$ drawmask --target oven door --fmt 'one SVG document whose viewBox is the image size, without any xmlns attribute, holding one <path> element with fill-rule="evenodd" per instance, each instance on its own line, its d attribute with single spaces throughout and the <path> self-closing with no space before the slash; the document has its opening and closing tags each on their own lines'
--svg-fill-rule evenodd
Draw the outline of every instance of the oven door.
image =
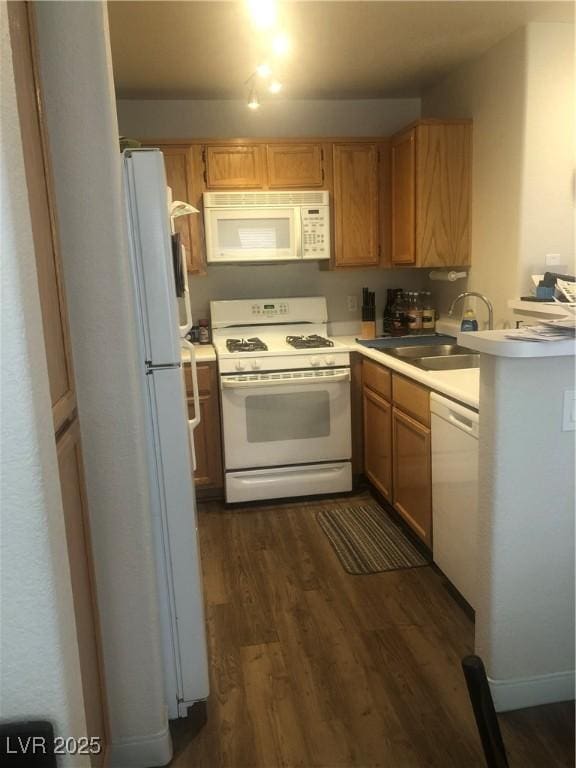
<svg viewBox="0 0 576 768">
<path fill-rule="evenodd" d="M 250 209 L 205 209 L 207 260 L 210 263 L 290 261 L 302 258 L 300 208 L 288 207 L 284 208 Z"/>
<path fill-rule="evenodd" d="M 326 370 L 300 371 L 221 376 L 225 465 L 226 471 L 244 468 L 271 467 L 351 459 L 350 371 L 347 367 Z"/>
</svg>

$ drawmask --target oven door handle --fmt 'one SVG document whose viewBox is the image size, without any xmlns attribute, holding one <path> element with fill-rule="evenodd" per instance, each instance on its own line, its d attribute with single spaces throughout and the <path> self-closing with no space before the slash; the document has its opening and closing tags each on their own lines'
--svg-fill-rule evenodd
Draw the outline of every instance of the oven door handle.
<svg viewBox="0 0 576 768">
<path fill-rule="evenodd" d="M 279 386 L 285 386 L 319 384 L 329 384 L 350 381 L 350 371 L 346 370 L 333 375 L 319 375 L 307 377 L 292 377 L 268 379 L 257 379 L 240 381 L 223 377 L 221 381 L 221 386 L 223 389 L 260 388 L 267 388 Z"/>
</svg>

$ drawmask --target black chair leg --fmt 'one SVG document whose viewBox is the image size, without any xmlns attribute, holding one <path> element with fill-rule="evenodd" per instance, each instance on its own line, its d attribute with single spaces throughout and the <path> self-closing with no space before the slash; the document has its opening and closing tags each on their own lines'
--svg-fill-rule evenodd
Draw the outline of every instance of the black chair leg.
<svg viewBox="0 0 576 768">
<path fill-rule="evenodd" d="M 507 757 L 483 662 L 479 656 L 471 655 L 462 659 L 462 665 L 475 718 L 481 741 L 486 762 L 488 768 L 509 768 Z"/>
</svg>

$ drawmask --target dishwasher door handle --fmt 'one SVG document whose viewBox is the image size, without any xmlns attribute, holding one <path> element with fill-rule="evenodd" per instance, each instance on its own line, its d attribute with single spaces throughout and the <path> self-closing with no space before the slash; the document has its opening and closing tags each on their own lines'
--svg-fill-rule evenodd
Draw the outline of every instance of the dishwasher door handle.
<svg viewBox="0 0 576 768">
<path fill-rule="evenodd" d="M 450 411 L 448 415 L 448 421 L 455 426 L 465 432 L 475 437 L 478 437 L 478 422 L 467 418 L 460 414 L 453 411 Z"/>
</svg>

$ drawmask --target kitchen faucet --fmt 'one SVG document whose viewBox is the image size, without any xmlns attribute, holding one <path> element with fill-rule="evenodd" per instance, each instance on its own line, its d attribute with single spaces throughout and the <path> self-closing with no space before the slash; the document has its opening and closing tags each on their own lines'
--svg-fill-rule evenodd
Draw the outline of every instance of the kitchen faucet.
<svg viewBox="0 0 576 768">
<path fill-rule="evenodd" d="M 493 306 L 490 300 L 484 295 L 480 293 L 471 291 L 473 292 L 464 292 L 458 295 L 452 302 L 448 311 L 449 316 L 453 315 L 454 308 L 458 301 L 467 297 L 472 296 L 479 298 L 486 304 L 488 311 L 488 329 L 493 331 Z"/>
</svg>

